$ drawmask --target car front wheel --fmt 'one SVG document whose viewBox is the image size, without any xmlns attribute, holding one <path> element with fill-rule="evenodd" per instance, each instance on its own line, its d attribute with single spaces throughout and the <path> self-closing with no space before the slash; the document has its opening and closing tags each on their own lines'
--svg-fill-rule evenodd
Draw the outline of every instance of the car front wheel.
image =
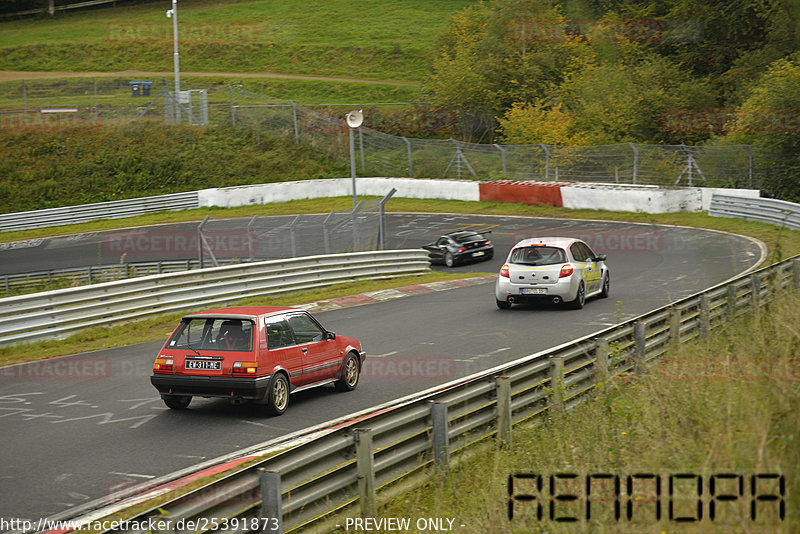
<svg viewBox="0 0 800 534">
<path fill-rule="evenodd" d="M 288 406 L 289 398 L 289 384 L 285 375 L 281 373 L 276 373 L 271 379 L 268 387 L 267 396 L 267 410 L 272 415 L 279 415 L 283 414 Z"/>
<path fill-rule="evenodd" d="M 354 390 L 358 383 L 360 374 L 359 371 L 359 361 L 353 353 L 349 353 L 346 357 L 342 369 L 342 379 L 334 382 L 335 388 L 339 391 L 345 392 Z"/>
</svg>

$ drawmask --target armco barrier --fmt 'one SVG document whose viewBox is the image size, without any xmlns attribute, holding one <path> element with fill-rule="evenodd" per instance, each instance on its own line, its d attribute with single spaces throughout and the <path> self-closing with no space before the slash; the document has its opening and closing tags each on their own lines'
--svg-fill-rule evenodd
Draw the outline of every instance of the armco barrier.
<svg viewBox="0 0 800 534">
<path fill-rule="evenodd" d="M 582 401 L 583 396 L 615 374 L 642 372 L 671 347 L 704 336 L 726 321 L 771 301 L 778 291 L 800 288 L 800 255 L 780 263 L 744 275 L 621 324 L 565 344 L 432 389 L 375 410 L 373 414 L 355 414 L 349 422 L 337 424 L 297 444 L 228 476 L 136 514 L 130 521 L 146 525 L 148 519 L 173 522 L 205 518 L 208 526 L 197 531 L 215 531 L 209 518 L 226 519 L 227 532 L 254 532 L 278 522 L 282 532 L 308 526 L 329 531 L 345 517 L 375 516 L 376 495 L 386 499 L 408 490 L 407 482 L 426 477 L 422 468 L 447 465 L 451 455 L 489 437 L 507 441 L 512 439 L 512 425 L 538 417 L 549 410 L 564 410 Z M 102 509 L 76 519 L 86 521 L 104 516 Z M 139 532 L 119 526 L 103 532 Z M 148 496 L 145 492 L 135 497 L 139 503 Z M 114 508 L 118 513 L 123 501 Z"/>
<path fill-rule="evenodd" d="M 719 217 L 732 217 L 769 223 L 797 230 L 800 229 L 800 205 L 785 201 L 763 198 L 744 198 L 714 193 L 709 210 L 709 215 Z"/>
<path fill-rule="evenodd" d="M 23 212 L 0 214 L 0 231 L 8 231 L 47 227 L 86 222 L 101 219 L 112 219 L 129 217 L 165 211 L 173 211 L 185 209 L 193 209 L 198 207 L 198 192 L 190 192 L 89 204 Z"/>
<path fill-rule="evenodd" d="M 109 324 L 116 321 L 137 319 L 153 315 L 214 305 L 242 298 L 319 287 L 356 279 L 370 279 L 428 272 L 430 266 L 427 251 L 420 249 L 361 252 L 258 262 L 150 276 L 0 299 L 0 345 L 50 338 L 59 338 L 84 328 Z"/>
</svg>

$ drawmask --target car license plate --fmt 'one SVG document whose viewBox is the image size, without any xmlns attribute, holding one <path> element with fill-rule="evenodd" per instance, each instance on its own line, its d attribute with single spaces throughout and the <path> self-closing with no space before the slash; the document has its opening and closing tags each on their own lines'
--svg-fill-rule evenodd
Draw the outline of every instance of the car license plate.
<svg viewBox="0 0 800 534">
<path fill-rule="evenodd" d="M 483 251 L 477 251 L 479 252 L 475 252 L 471 255 L 474 257 L 479 257 L 484 255 L 486 253 Z"/>
<path fill-rule="evenodd" d="M 221 370 L 221 361 L 192 360 L 186 360 L 186 369 L 205 370 Z"/>
<path fill-rule="evenodd" d="M 547 290 L 543 288 L 529 288 L 527 289 L 523 288 L 521 289 L 520 290 L 521 294 L 540 295 L 547 294 Z"/>
</svg>

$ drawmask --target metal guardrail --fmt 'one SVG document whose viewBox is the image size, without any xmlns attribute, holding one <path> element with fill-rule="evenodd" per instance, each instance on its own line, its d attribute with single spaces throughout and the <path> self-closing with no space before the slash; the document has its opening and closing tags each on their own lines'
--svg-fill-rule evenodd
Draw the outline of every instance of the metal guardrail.
<svg viewBox="0 0 800 534">
<path fill-rule="evenodd" d="M 710 216 L 741 218 L 748 220 L 758 221 L 781 226 L 800 231 L 800 205 L 786 201 L 764 198 L 745 198 L 714 194 L 708 212 Z"/>
<path fill-rule="evenodd" d="M 174 521 L 216 517 L 215 534 L 259 532 L 266 524 L 278 532 L 306 527 L 328 528 L 341 521 L 346 514 L 374 517 L 376 493 L 386 499 L 401 493 L 409 486 L 399 483 L 414 476 L 425 477 L 424 467 L 447 465 L 450 455 L 490 437 L 503 441 L 511 440 L 512 425 L 541 416 L 548 410 L 564 410 L 582 401 L 585 395 L 612 376 L 622 373 L 640 373 L 673 346 L 707 336 L 710 330 L 772 300 L 777 292 L 790 288 L 800 288 L 800 255 L 727 282 L 634 319 L 560 346 L 435 388 L 368 416 L 361 416 L 232 474 L 136 515 L 131 521 L 146 526 L 148 519 Z M 130 528 L 104 531 L 138 533 Z M 221 520 L 227 520 L 227 528 L 219 528 Z"/>
<path fill-rule="evenodd" d="M 428 272 L 430 265 L 427 251 L 420 249 L 380 251 L 315 256 L 241 264 L 158 275 L 10 297 L 0 299 L 0 345 L 50 338 L 60 338 L 84 328 L 109 324 L 118 321 L 138 319 L 149 316 L 209 306 L 253 296 L 283 293 L 300 289 L 315 288 L 357 279 L 370 279 Z"/>
<path fill-rule="evenodd" d="M 0 232 L 81 223 L 101 219 L 112 219 L 130 217 L 165 211 L 172 211 L 199 208 L 199 195 L 197 191 L 188 192 L 96 203 L 31 211 L 0 214 Z"/>
</svg>

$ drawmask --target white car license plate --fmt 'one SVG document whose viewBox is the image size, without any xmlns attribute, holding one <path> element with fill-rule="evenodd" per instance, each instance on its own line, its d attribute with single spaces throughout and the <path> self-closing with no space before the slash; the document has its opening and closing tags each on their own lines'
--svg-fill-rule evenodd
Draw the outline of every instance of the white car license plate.
<svg viewBox="0 0 800 534">
<path fill-rule="evenodd" d="M 529 288 L 527 289 L 524 288 L 520 289 L 521 294 L 540 295 L 542 295 L 547 294 L 547 290 L 543 288 Z"/>
<path fill-rule="evenodd" d="M 205 370 L 221 370 L 221 361 L 192 360 L 186 360 L 186 369 Z"/>
<path fill-rule="evenodd" d="M 485 253 L 485 251 L 479 251 L 472 253 L 473 258 L 474 257 L 479 257 L 484 255 Z"/>
</svg>

